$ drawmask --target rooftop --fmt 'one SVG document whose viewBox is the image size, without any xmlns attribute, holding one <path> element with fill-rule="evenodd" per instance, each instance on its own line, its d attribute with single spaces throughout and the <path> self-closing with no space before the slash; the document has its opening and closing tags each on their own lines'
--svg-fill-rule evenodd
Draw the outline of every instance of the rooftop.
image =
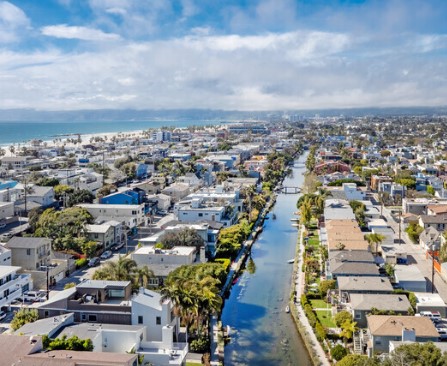
<svg viewBox="0 0 447 366">
<path fill-rule="evenodd" d="M 403 316 L 373 315 L 367 316 L 368 327 L 373 336 L 396 336 L 401 337 L 403 328 L 414 329 L 417 337 L 429 337 L 438 338 L 439 335 L 432 321 L 427 317 Z"/>
</svg>

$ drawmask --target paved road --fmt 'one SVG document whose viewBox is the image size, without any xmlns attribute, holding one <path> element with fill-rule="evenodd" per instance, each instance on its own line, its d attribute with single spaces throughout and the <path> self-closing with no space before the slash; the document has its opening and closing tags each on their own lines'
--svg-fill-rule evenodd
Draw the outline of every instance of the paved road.
<svg viewBox="0 0 447 366">
<path fill-rule="evenodd" d="M 400 244 L 410 258 L 410 265 L 412 264 L 417 266 L 421 273 L 427 279 L 427 290 L 431 292 L 432 266 L 432 262 L 426 258 L 424 249 L 417 244 L 413 244 L 404 229 L 403 224 L 402 226 L 401 236 L 402 240 Z M 447 304 L 447 284 L 441 276 L 435 271 L 434 284 L 436 293 L 437 291 L 442 298 Z M 398 219 L 393 217 L 388 209 L 384 208 L 383 211 L 383 215 L 387 221 L 388 225 L 394 230 L 396 239 L 398 238 L 399 228 Z"/>
</svg>

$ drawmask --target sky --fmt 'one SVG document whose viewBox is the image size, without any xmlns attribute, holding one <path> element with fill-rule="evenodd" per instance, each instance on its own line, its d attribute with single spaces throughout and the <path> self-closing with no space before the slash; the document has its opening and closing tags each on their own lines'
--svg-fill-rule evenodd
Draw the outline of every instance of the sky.
<svg viewBox="0 0 447 366">
<path fill-rule="evenodd" d="M 186 109 L 195 108 L 251 111 L 375 107 L 446 106 L 447 93 L 447 0 L 441 0 L 238 0 L 0 0 L 0 109 L 27 108 L 42 110 L 119 109 Z"/>
</svg>

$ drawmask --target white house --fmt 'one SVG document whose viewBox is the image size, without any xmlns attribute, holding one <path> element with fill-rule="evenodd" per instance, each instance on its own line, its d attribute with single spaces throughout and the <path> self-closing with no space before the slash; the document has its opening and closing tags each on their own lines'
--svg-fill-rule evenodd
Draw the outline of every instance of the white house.
<svg viewBox="0 0 447 366">
<path fill-rule="evenodd" d="M 166 265 L 177 265 L 179 266 L 184 265 L 191 264 L 195 261 L 196 248 L 194 247 L 182 246 L 174 247 L 168 250 L 162 249 L 158 249 L 153 246 L 144 246 L 139 248 L 131 255 L 132 259 L 136 262 L 138 266 L 148 265 L 150 269 L 152 264 L 153 265 L 161 264 Z"/>
<path fill-rule="evenodd" d="M 360 201 L 365 200 L 366 195 L 365 192 L 358 188 L 356 184 L 354 183 L 343 183 L 342 187 L 348 201 L 355 200 Z"/>
<path fill-rule="evenodd" d="M 174 207 L 174 212 L 180 222 L 194 222 L 206 220 L 221 222 L 224 226 L 231 226 L 236 222 L 237 212 L 232 205 L 213 206 L 213 202 L 204 203 L 201 198 L 194 198 L 194 199 L 177 203 Z"/>
<path fill-rule="evenodd" d="M 144 212 L 144 204 L 137 205 L 115 204 L 79 204 L 78 207 L 82 207 L 86 209 L 95 219 L 102 218 L 108 220 L 114 220 L 118 221 L 123 222 L 130 228 L 134 228 L 146 224 L 146 218 Z"/>
<path fill-rule="evenodd" d="M 137 353 L 144 356 L 144 362 L 150 362 L 154 364 L 162 366 L 175 365 L 182 365 L 188 351 L 188 344 L 174 341 L 178 339 L 180 323 L 179 318 L 174 315 L 172 302 L 168 299 L 162 299 L 161 294 L 153 291 L 141 288 L 139 292 L 132 299 L 131 313 L 132 325 L 143 325 L 146 329 L 146 337 L 147 341 L 141 341 L 138 348 L 136 349 Z"/>
<path fill-rule="evenodd" d="M 16 266 L 0 265 L 0 308 L 10 306 L 11 302 L 19 298 L 22 294 L 24 292 L 32 289 L 31 274 L 18 274 L 17 272 L 21 270 L 21 267 Z"/>
</svg>

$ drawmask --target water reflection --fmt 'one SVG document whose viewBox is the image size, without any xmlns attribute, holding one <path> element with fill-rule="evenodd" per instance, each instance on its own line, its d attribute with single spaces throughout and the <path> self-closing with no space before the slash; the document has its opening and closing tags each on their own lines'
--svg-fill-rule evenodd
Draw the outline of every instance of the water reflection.
<svg viewBox="0 0 447 366">
<path fill-rule="evenodd" d="M 276 216 L 276 220 L 267 220 L 263 232 L 253 247 L 251 256 L 247 264 L 247 268 L 233 288 L 223 310 L 222 319 L 223 324 L 231 327 L 231 340 L 225 349 L 225 365 L 312 365 L 290 315 L 285 312 L 290 294 L 290 288 L 292 273 L 292 265 L 286 261 L 294 256 L 297 237 L 297 230 L 291 226 L 290 219 L 296 209 L 296 202 L 299 195 L 288 195 L 280 194 L 273 211 Z M 304 166 L 300 164 L 294 165 L 293 175 L 285 179 L 285 184 L 302 185 Z M 301 156 L 300 162 L 306 160 Z"/>
</svg>

